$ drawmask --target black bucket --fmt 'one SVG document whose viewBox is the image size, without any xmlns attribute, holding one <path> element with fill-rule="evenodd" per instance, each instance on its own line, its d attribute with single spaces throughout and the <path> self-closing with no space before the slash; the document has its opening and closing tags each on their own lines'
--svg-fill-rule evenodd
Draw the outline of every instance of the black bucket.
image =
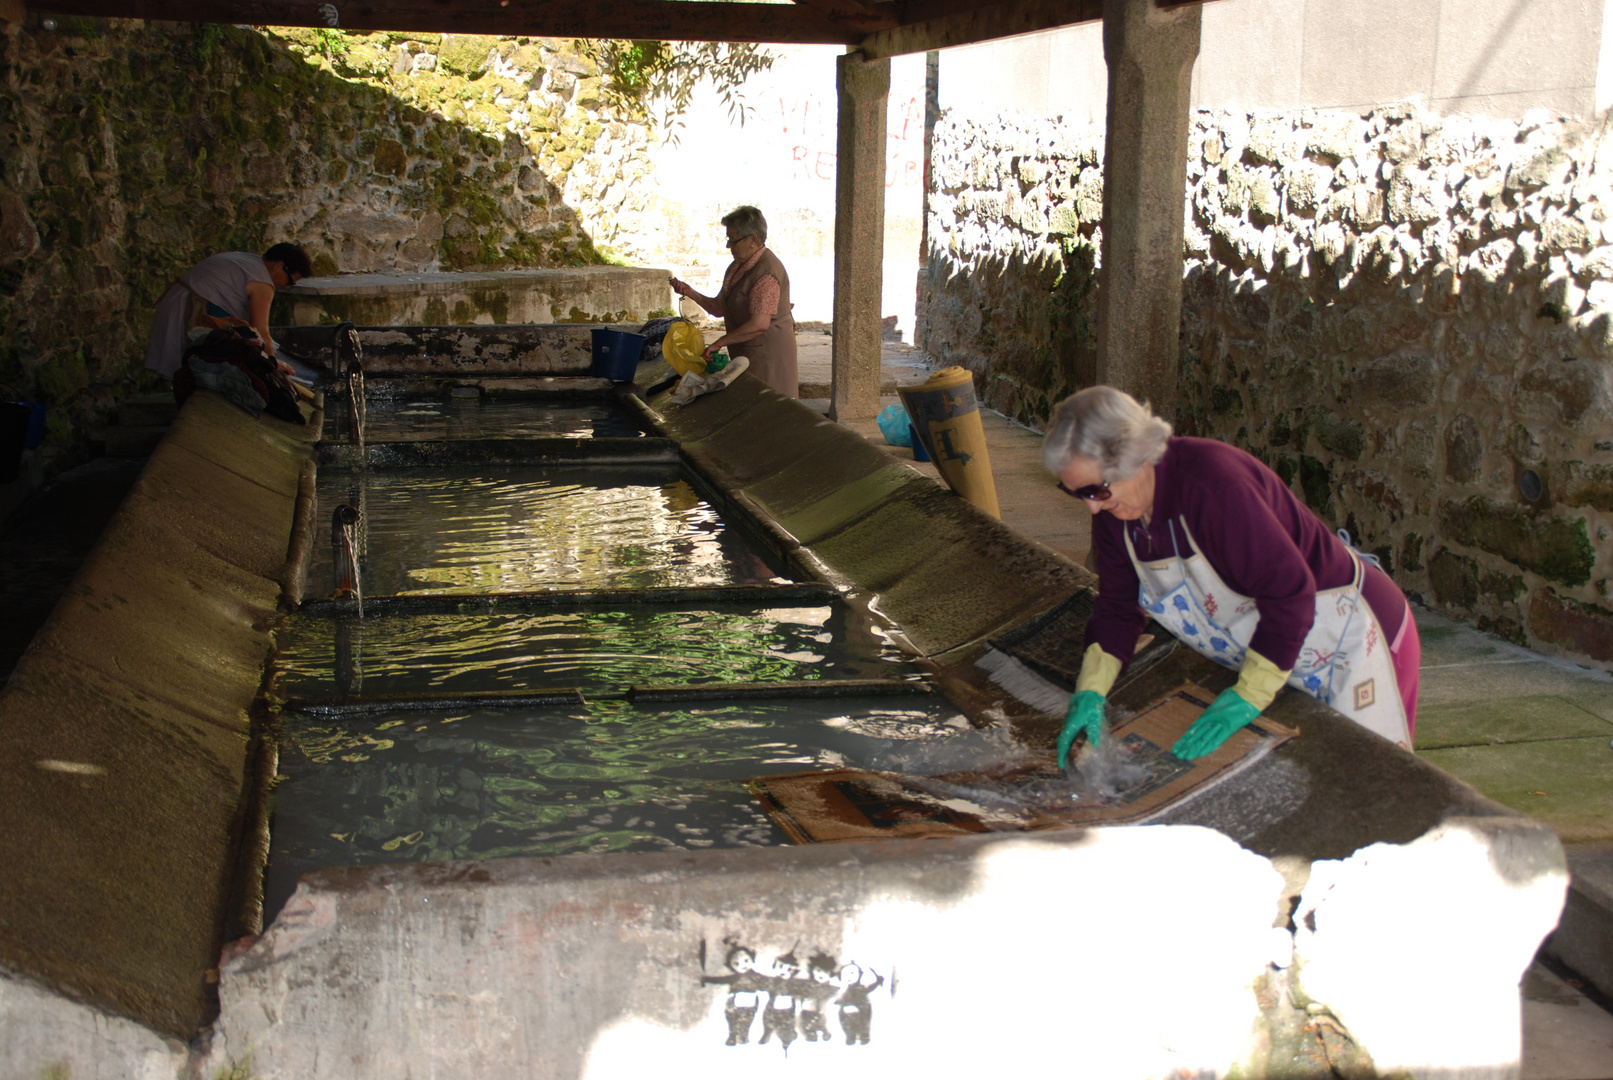
<svg viewBox="0 0 1613 1080">
<path fill-rule="evenodd" d="M 25 403 L 5 401 L 0 403 L 0 483 L 9 483 L 16 480 L 19 474 L 22 454 L 29 437 L 34 421 L 34 409 Z"/>
</svg>

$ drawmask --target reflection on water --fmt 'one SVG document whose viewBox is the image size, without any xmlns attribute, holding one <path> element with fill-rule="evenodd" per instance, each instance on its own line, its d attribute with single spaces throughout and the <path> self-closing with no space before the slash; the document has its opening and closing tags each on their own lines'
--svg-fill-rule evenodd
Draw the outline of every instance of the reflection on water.
<svg viewBox="0 0 1613 1080">
<path fill-rule="evenodd" d="M 607 401 L 564 405 L 529 397 L 456 397 L 448 399 L 389 398 L 371 393 L 368 402 L 365 432 L 366 442 L 485 439 L 490 438 L 627 438 L 643 436 L 639 427 Z"/>
<path fill-rule="evenodd" d="M 870 764 L 889 757 L 897 743 L 918 739 L 934 741 L 968 734 L 968 723 L 942 700 L 907 703 L 865 699 L 828 702 L 747 703 L 655 712 L 611 700 L 578 707 L 384 715 L 358 723 L 285 716 L 265 914 L 272 918 L 304 872 L 324 866 L 474 858 L 759 846 L 788 842 L 750 799 L 741 781 L 764 774 Z"/>
<path fill-rule="evenodd" d="M 296 616 L 289 620 L 278 646 L 278 665 L 286 673 L 280 692 L 289 697 L 329 696 L 338 693 L 394 694 L 440 691 L 534 690 L 561 687 L 619 690 L 629 685 L 899 677 L 917 672 L 867 615 L 845 605 L 784 607 L 759 610 L 736 604 L 689 610 L 643 605 L 597 610 L 562 608 L 493 615 L 385 615 L 356 620 Z"/>
<path fill-rule="evenodd" d="M 559 588 L 639 588 L 707 586 L 783 580 L 672 468 L 612 470 L 624 479 L 602 486 L 598 472 L 479 466 L 370 470 L 362 474 L 327 468 L 319 476 L 320 520 L 327 520 L 336 502 L 352 501 L 354 480 L 362 475 L 366 541 L 363 575 L 365 595 L 526 591 Z M 316 544 L 307 578 L 317 590 L 332 579 L 328 550 Z"/>
</svg>

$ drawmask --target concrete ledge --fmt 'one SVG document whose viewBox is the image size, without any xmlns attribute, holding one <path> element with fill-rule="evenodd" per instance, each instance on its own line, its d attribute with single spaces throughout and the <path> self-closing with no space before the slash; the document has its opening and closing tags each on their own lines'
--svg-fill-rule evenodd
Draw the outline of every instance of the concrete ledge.
<svg viewBox="0 0 1613 1080">
<path fill-rule="evenodd" d="M 462 273 L 357 274 L 305 279 L 293 287 L 280 290 L 275 302 L 277 320 L 299 325 L 328 325 L 348 321 L 374 326 L 618 322 L 644 323 L 654 312 L 671 313 L 673 301 L 667 269 L 586 265 L 568 268 Z"/>
<path fill-rule="evenodd" d="M 1247 1053 L 1259 1008 L 1248 988 L 1272 956 L 1272 921 L 1284 884 L 1267 862 L 1207 829 L 1145 828 L 1012 837 L 359 868 L 310 874 L 264 939 L 222 971 L 220 1035 L 203 1075 L 250 1057 L 256 1074 L 315 1079 L 416 1075 L 529 1077 L 748 1076 L 787 1066 L 792 1075 L 850 1077 L 990 1074 L 1006 1054 L 1031 1061 L 1075 1054 L 1103 1077 L 1165 1075 L 1173 1065 L 1213 1070 Z M 822 956 L 842 983 L 819 997 L 826 1011 L 823 1040 L 797 1038 L 793 1002 L 789 1035 L 763 1036 L 766 1009 L 752 1006 L 745 1043 L 730 1042 L 741 1019 L 725 1017 L 733 981 L 730 952 L 742 946 L 764 972 L 778 959 L 793 958 L 804 986 L 818 985 L 806 969 L 811 957 Z M 1186 943 L 1155 931 L 1176 921 L 1183 878 L 1216 882 L 1203 902 L 1217 931 Z M 1137 933 L 1084 935 L 1055 929 L 1047 907 L 1077 897 L 1083 911 L 1123 912 Z M 863 989 L 866 1044 L 850 1045 L 837 999 L 849 982 Z M 1162 978 L 1193 1009 L 1153 1006 Z M 960 1025 L 959 1002 L 968 1002 L 967 1033 Z"/>
<path fill-rule="evenodd" d="M 215 965 L 233 881 L 250 734 L 249 714 L 262 680 L 300 474 L 313 430 L 247 414 L 209 392 L 192 397 L 0 695 L 0 895 L 0 966 L 59 993 L 130 1018 L 164 1034 L 186 1039 L 209 1019 L 214 1004 L 206 973 Z M 8 1012 L 0 1012 L 0 1044 L 37 1018 Z"/>
<path fill-rule="evenodd" d="M 1568 896 L 1559 925 L 1546 943 L 1546 950 L 1576 972 L 1590 980 L 1605 994 L 1613 996 L 1613 843 L 1568 844 L 1566 848 L 1571 881 Z"/>
<path fill-rule="evenodd" d="M 260 579 L 277 579 L 286 559 L 286 543 L 292 524 L 291 506 L 278 497 L 266 498 L 264 484 L 223 468 L 214 467 L 177 442 L 163 442 L 152 454 L 124 506 L 142 521 L 172 523 L 177 530 L 210 555 Z"/>
<path fill-rule="evenodd" d="M 438 325 L 415 328 L 395 325 L 358 327 L 367 375 L 425 375 L 440 378 L 473 377 L 483 375 L 553 375 L 588 376 L 592 362 L 592 331 L 601 327 L 636 331 L 641 322 L 629 326 L 604 324 L 485 326 Z M 277 341 L 293 353 L 329 367 L 331 363 L 332 327 L 288 327 L 274 331 Z M 609 386 L 602 382 L 588 388 Z"/>
</svg>

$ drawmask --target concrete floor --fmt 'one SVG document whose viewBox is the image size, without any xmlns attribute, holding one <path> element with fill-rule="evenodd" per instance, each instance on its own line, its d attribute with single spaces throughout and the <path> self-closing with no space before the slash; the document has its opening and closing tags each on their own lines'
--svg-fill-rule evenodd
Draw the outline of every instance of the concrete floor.
<svg viewBox="0 0 1613 1080">
<path fill-rule="evenodd" d="M 1417 753 L 1496 800 L 1552 825 L 1566 843 L 1613 839 L 1613 675 L 1549 658 L 1414 605 L 1423 651 L 1416 743 Z M 1613 1013 L 1597 1002 L 1607 1000 L 1569 973 L 1565 978 L 1536 961 L 1522 983 L 1525 1046 L 1521 1080 L 1604 1080 L 1613 1076 Z M 1084 508 L 1057 492 L 1041 461 L 1041 435 L 998 414 L 983 410 L 982 418 L 1003 521 L 1076 562 L 1085 562 L 1090 544 L 1090 517 Z M 884 389 L 923 381 L 928 370 L 925 355 L 908 345 L 886 342 L 882 351 Z M 829 383 L 828 337 L 802 334 L 798 340 L 803 393 Z M 887 445 L 873 418 L 846 423 L 871 441 L 940 483 L 934 464 L 912 462 L 910 449 Z M 804 397 L 805 402 L 827 412 L 828 400 Z M 901 400 L 891 391 L 881 405 Z"/>
</svg>

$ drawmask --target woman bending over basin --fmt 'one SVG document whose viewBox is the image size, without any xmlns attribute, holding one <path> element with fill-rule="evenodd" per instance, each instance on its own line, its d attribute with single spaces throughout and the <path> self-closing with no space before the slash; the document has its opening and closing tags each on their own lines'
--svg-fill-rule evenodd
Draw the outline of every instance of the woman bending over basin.
<svg viewBox="0 0 1613 1080">
<path fill-rule="evenodd" d="M 1297 498 L 1273 471 L 1244 451 L 1210 439 L 1173 436 L 1171 425 L 1118 389 L 1097 385 L 1073 395 L 1058 407 L 1044 443 L 1044 465 L 1059 478 L 1058 487 L 1090 511 L 1099 593 L 1087 630 L 1083 662 L 1058 745 L 1061 765 L 1078 733 L 1098 740 L 1106 695 L 1133 655 L 1138 636 L 1150 616 L 1189 646 L 1240 674 L 1236 685 L 1223 692 L 1171 749 L 1187 760 L 1210 753 L 1264 710 L 1286 682 L 1402 747 L 1410 747 L 1416 709 L 1420 645 L 1407 600 L 1387 574 L 1348 547 Z"/>
<path fill-rule="evenodd" d="M 280 242 L 261 255 L 241 252 L 223 252 L 203 260 L 172 283 L 159 301 L 152 327 L 146 366 L 171 380 L 180 366 L 190 329 L 216 329 L 231 326 L 250 326 L 258 333 L 269 356 L 275 357 L 275 346 L 267 327 L 270 308 L 276 288 L 289 286 L 312 273 L 309 257 L 300 246 Z"/>
<path fill-rule="evenodd" d="M 671 286 L 678 295 L 689 298 L 710 314 L 723 318 L 725 332 L 705 349 L 708 360 L 716 349 L 726 347 L 731 355 L 748 357 L 749 371 L 778 392 L 794 399 L 799 393 L 796 345 L 788 276 L 780 260 L 766 246 L 767 224 L 760 210 L 747 204 L 722 217 L 733 259 L 716 296 L 705 296 L 680 279 L 672 278 Z"/>
</svg>

